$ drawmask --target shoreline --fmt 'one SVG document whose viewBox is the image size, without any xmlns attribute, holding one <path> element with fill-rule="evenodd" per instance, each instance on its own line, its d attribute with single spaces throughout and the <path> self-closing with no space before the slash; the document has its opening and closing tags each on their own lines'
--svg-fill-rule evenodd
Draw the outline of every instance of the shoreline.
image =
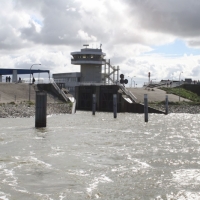
<svg viewBox="0 0 200 200">
<path fill-rule="evenodd" d="M 168 114 L 175 113 L 181 113 L 196 114 L 200 114 L 200 105 L 187 105 L 189 104 L 183 105 L 170 105 L 169 103 L 168 108 Z M 165 105 L 161 104 L 163 105 L 154 105 L 150 104 L 149 106 L 155 109 L 157 109 L 165 112 Z"/>
<path fill-rule="evenodd" d="M 23 102 L 15 104 L 14 102 L 10 103 L 1 103 L 0 106 L 0 118 L 27 118 L 34 117 L 35 115 L 35 104 L 31 104 L 27 102 Z M 47 103 L 47 115 L 58 114 L 71 114 L 72 112 L 72 108 L 70 103 Z M 168 114 L 175 113 L 181 113 L 196 114 L 200 114 L 200 105 L 169 105 L 168 108 Z M 152 105 L 150 104 L 149 106 L 156 109 L 160 110 L 165 111 L 165 105 L 161 104 L 162 105 Z"/>
<path fill-rule="evenodd" d="M 1 103 L 0 106 L 0 118 L 27 118 L 34 117 L 35 115 L 35 104 L 31 104 L 27 102 L 21 102 L 21 103 L 14 104 L 16 103 Z M 47 115 L 58 114 L 71 114 L 72 112 L 72 108 L 70 103 L 47 103 Z"/>
</svg>

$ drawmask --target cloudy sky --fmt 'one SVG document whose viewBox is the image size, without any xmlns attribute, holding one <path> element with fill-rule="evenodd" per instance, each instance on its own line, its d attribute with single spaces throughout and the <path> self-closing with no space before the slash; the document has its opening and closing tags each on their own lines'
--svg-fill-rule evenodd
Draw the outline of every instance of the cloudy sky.
<svg viewBox="0 0 200 200">
<path fill-rule="evenodd" d="M 75 72 L 80 70 L 79 66 L 71 65 L 71 60 L 70 52 L 79 50 L 86 43 L 90 44 L 90 47 L 99 48 L 101 43 L 103 51 L 106 53 L 106 58 L 111 60 L 111 64 L 115 66 L 119 65 L 122 73 L 129 77 L 137 76 L 133 79 L 140 85 L 143 82 L 148 80 L 147 75 L 151 71 L 151 79 L 178 79 L 181 71 L 181 78 L 191 78 L 195 80 L 200 80 L 200 0 L 102 0 L 0 0 L 0 68 L 28 68 L 35 63 L 41 63 L 41 69 L 50 69 L 51 73 Z"/>
</svg>

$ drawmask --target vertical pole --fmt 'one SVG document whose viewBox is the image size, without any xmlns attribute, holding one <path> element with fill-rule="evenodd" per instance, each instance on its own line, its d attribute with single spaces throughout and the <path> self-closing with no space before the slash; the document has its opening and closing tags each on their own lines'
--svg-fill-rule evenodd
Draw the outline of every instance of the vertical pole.
<svg viewBox="0 0 200 200">
<path fill-rule="evenodd" d="M 113 83 L 115 83 L 115 66 L 113 66 Z"/>
<path fill-rule="evenodd" d="M 168 95 L 166 95 L 166 99 L 165 104 L 166 109 L 165 113 L 167 116 L 168 112 Z"/>
<path fill-rule="evenodd" d="M 114 118 L 117 118 L 117 96 L 115 93 L 113 96 L 113 110 Z"/>
<path fill-rule="evenodd" d="M 144 112 L 145 118 L 145 122 L 148 122 L 148 95 L 146 94 L 144 94 Z"/>
<path fill-rule="evenodd" d="M 109 80 L 110 76 L 110 58 L 109 60 L 108 64 L 109 62 L 108 67 L 108 86 L 110 83 L 110 78 Z"/>
<path fill-rule="evenodd" d="M 30 92 L 31 94 L 31 73 L 30 71 L 30 75 L 29 88 L 29 102 L 31 97 L 31 96 Z"/>
<path fill-rule="evenodd" d="M 106 85 L 106 62 L 105 60 L 104 71 L 104 85 Z"/>
<path fill-rule="evenodd" d="M 36 96 L 35 113 L 35 127 L 46 127 L 46 120 L 47 104 L 47 94 L 46 92 L 42 92 L 38 91 L 36 92 Z"/>
<path fill-rule="evenodd" d="M 117 66 L 117 82 L 119 82 L 119 66 Z"/>
<path fill-rule="evenodd" d="M 95 115 L 96 107 L 96 94 L 93 94 L 93 98 L 92 107 L 92 114 Z"/>
</svg>

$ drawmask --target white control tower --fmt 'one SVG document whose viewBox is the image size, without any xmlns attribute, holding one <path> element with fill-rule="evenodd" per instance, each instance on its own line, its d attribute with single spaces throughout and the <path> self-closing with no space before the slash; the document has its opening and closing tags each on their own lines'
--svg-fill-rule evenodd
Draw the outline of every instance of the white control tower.
<svg viewBox="0 0 200 200">
<path fill-rule="evenodd" d="M 103 50 L 102 49 L 98 49 L 88 48 L 88 46 L 90 45 L 86 44 L 82 46 L 86 47 L 80 50 L 82 51 L 75 52 L 71 52 L 72 57 L 74 57 L 71 60 L 71 64 L 78 65 L 80 65 L 81 78 L 80 82 L 86 82 L 101 83 L 102 81 L 102 65 L 104 65 L 106 64 L 106 60 L 103 58 L 107 55 L 101 51 Z"/>
</svg>

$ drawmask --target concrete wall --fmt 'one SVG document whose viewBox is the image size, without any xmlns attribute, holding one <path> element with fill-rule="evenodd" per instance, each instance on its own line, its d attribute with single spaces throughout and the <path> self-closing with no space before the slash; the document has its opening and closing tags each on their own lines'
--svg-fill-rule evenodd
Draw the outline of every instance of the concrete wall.
<svg viewBox="0 0 200 200">
<path fill-rule="evenodd" d="M 81 65 L 81 82 L 90 82 L 101 83 L 102 79 L 101 74 L 102 70 L 102 66 L 100 65 Z"/>
<path fill-rule="evenodd" d="M 117 94 L 117 112 L 121 112 L 140 113 L 144 113 L 144 105 L 136 103 L 131 104 L 124 100 L 121 93 L 117 92 L 119 91 L 119 86 L 115 85 L 109 85 L 105 86 L 77 86 L 76 89 L 76 95 L 75 95 L 77 106 L 77 110 L 85 110 L 92 111 L 92 95 L 96 93 L 96 99 L 97 101 L 96 106 L 96 110 L 99 111 L 113 112 L 113 94 Z M 157 110 L 153 108 L 148 107 L 148 112 L 151 113 L 160 113 L 165 114 L 161 111 Z"/>
</svg>

